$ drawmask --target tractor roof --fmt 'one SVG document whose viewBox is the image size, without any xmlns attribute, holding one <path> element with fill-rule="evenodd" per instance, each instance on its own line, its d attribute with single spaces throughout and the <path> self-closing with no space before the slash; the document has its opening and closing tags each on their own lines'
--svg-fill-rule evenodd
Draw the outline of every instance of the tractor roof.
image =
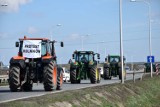
<svg viewBox="0 0 160 107">
<path fill-rule="evenodd" d="M 120 55 L 107 55 L 110 57 L 120 57 Z"/>
<path fill-rule="evenodd" d="M 73 53 L 78 53 L 81 54 L 79 53 L 84 54 L 94 54 L 94 52 L 92 51 L 76 51 Z"/>
<path fill-rule="evenodd" d="M 44 38 L 27 38 L 25 35 L 24 38 L 20 38 L 19 40 L 48 40 L 50 39 Z"/>
</svg>

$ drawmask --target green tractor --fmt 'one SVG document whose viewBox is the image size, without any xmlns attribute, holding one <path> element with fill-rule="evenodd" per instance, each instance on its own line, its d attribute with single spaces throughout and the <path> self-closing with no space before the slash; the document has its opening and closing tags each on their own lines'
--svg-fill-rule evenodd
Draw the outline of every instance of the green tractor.
<svg viewBox="0 0 160 107">
<path fill-rule="evenodd" d="M 148 63 L 143 64 L 145 65 L 145 67 L 144 71 L 147 73 L 147 72 L 151 72 L 151 65 L 152 64 Z M 153 72 L 156 72 L 156 68 L 155 63 L 152 63 L 153 68 Z"/>
<path fill-rule="evenodd" d="M 111 77 L 114 76 L 112 77 L 117 77 L 117 75 L 119 75 L 119 79 L 122 79 L 122 75 L 121 64 L 121 57 L 118 55 L 109 55 L 105 58 L 105 62 L 103 68 L 104 72 L 103 70 L 103 76 L 105 80 L 113 78 Z M 126 78 L 126 74 L 124 71 L 124 75 Z M 124 60 L 125 62 L 125 57 Z"/>
<path fill-rule="evenodd" d="M 72 56 L 73 59 L 75 59 L 75 62 L 72 62 L 70 66 L 70 80 L 72 84 L 76 83 L 80 83 L 81 81 L 81 79 L 85 79 L 90 78 L 91 83 L 100 83 L 101 76 L 100 75 L 100 69 L 98 67 L 98 61 L 95 60 L 95 55 L 97 55 L 97 59 L 100 59 L 100 55 L 97 53 L 92 52 L 94 51 L 75 51 Z"/>
</svg>

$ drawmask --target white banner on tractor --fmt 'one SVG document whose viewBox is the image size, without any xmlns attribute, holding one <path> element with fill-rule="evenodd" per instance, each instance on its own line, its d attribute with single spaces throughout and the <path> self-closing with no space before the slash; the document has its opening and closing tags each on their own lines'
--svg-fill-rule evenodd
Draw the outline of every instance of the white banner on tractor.
<svg viewBox="0 0 160 107">
<path fill-rule="evenodd" d="M 43 41 L 39 40 L 24 40 L 23 43 L 23 49 L 22 47 L 23 51 L 22 49 L 23 55 L 23 57 L 30 58 L 40 58 L 41 56 L 41 42 Z"/>
</svg>

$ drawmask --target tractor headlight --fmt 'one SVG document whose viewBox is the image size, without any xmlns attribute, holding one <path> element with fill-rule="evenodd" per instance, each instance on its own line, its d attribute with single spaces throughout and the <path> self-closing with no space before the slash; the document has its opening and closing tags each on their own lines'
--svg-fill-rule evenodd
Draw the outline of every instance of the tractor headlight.
<svg viewBox="0 0 160 107">
<path fill-rule="evenodd" d="M 74 65 L 78 65 L 78 63 L 76 62 L 74 62 Z"/>
<path fill-rule="evenodd" d="M 91 61 L 90 60 L 89 65 L 93 65 L 93 61 Z"/>
</svg>

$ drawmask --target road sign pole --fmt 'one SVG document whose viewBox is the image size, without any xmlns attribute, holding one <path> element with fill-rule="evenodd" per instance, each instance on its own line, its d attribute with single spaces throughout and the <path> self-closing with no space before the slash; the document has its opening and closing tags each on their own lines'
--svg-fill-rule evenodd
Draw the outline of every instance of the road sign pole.
<svg viewBox="0 0 160 107">
<path fill-rule="evenodd" d="M 153 68 L 154 56 L 150 56 L 152 55 L 148 56 L 147 60 L 149 60 L 146 62 L 150 63 L 150 68 L 151 74 L 150 72 L 151 76 L 152 79 L 153 75 Z"/>
</svg>

